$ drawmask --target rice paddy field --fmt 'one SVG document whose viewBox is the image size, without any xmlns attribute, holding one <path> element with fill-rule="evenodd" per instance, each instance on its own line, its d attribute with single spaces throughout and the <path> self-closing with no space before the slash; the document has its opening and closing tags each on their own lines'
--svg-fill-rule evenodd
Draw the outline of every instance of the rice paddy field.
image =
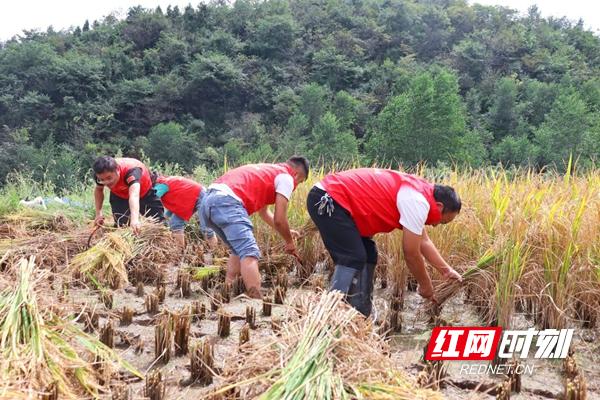
<svg viewBox="0 0 600 400">
<path fill-rule="evenodd" d="M 263 254 L 261 265 L 265 297 L 263 301 L 246 298 L 242 282 L 224 285 L 227 250 L 221 247 L 209 255 L 193 223 L 188 229 L 186 251 L 179 250 L 165 227 L 146 221 L 140 235 L 108 227 L 93 232 L 88 209 L 59 206 L 45 210 L 21 208 L 17 203 L 23 189 L 9 184 L 0 195 L 0 399 L 13 399 L 365 399 L 600 399 L 600 171 L 559 174 L 496 169 L 464 171 L 422 169 L 416 172 L 436 182 L 453 185 L 463 199 L 463 210 L 453 223 L 427 230 L 447 261 L 465 277 L 462 284 L 445 282 L 430 268 L 441 306 L 433 307 L 419 297 L 402 258 L 401 231 L 377 237 L 379 256 L 373 319 L 365 319 L 344 303 L 339 294 L 326 292 L 332 265 L 306 212 L 305 196 L 324 171 L 317 171 L 294 192 L 288 215 L 292 226 L 303 233 L 297 243 L 303 263 L 283 254 L 283 245 L 274 232 L 257 220 L 254 229 Z M 533 375 L 460 375 L 457 362 L 423 362 L 423 350 L 434 326 L 501 326 L 507 329 L 575 328 L 571 349 L 566 360 L 522 360 L 536 365 Z M 92 204 L 83 194 L 77 199 Z"/>
</svg>

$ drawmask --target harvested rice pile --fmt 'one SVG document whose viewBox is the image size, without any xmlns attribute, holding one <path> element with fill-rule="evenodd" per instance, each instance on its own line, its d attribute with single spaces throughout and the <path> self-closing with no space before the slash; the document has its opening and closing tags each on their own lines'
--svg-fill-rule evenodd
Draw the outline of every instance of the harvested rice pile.
<svg viewBox="0 0 600 400">
<path fill-rule="evenodd" d="M 234 391 L 241 398 L 279 399 L 338 399 L 363 398 L 386 399 L 441 399 L 441 393 L 415 388 L 415 384 L 394 368 L 391 359 L 384 354 L 389 354 L 388 346 L 375 331 L 370 323 L 345 303 L 341 294 L 336 292 L 326 292 L 321 294 L 301 297 L 296 301 L 297 305 L 289 310 L 287 319 L 278 334 L 250 342 L 242 346 L 239 354 L 226 361 L 222 376 L 224 383 L 214 392 L 215 396 Z"/>
<path fill-rule="evenodd" d="M 43 232 L 33 236 L 22 236 L 18 238 L 0 239 L 0 266 L 8 265 L 12 264 L 22 257 L 26 257 L 33 254 L 37 255 L 38 263 L 43 267 L 55 270 L 60 266 L 65 265 L 71 257 L 85 249 L 87 239 L 89 232 L 85 229 L 78 229 L 71 233 L 63 233 Z"/>
<path fill-rule="evenodd" d="M 133 281 L 154 281 L 162 276 L 164 271 L 167 267 L 176 265 L 184 261 L 182 251 L 175 243 L 169 231 L 164 225 L 149 222 L 143 224 L 141 233 L 135 237 L 129 229 L 117 229 L 107 233 L 92 247 L 74 257 L 70 263 L 69 269 L 75 277 L 82 277 L 92 282 L 98 286 L 108 286 L 114 289 L 122 287 Z"/>
<path fill-rule="evenodd" d="M 42 298 L 36 288 L 44 276 L 35 273 L 35 257 L 28 260 L 22 259 L 15 267 L 18 271 L 17 282 L 4 288 L 0 295 L 0 371 L 2 378 L 0 385 L 0 398 L 58 398 L 77 399 L 87 397 L 97 397 L 106 383 L 110 381 L 116 371 L 113 366 L 120 366 L 136 376 L 141 377 L 140 373 L 120 358 L 110 349 L 96 339 L 85 333 L 77 326 L 57 313 L 55 308 L 39 303 L 38 299 Z"/>
<path fill-rule="evenodd" d="M 85 249 L 85 245 L 89 232 L 87 228 L 83 226 L 72 216 L 58 212 L 52 212 L 47 210 L 24 209 L 0 217 L 0 268 L 5 268 L 16 263 L 21 258 L 35 254 L 39 265 L 47 269 L 56 270 L 65 265 L 71 257 Z"/>
<path fill-rule="evenodd" d="M 75 256 L 71 262 L 69 268 L 73 271 L 76 276 L 83 276 L 93 281 L 108 285 L 114 289 L 124 286 L 128 281 L 126 263 L 134 257 L 140 249 L 139 246 L 135 246 L 134 238 L 131 232 L 127 230 L 119 230 L 109 233 L 103 237 L 101 241 L 89 249 Z"/>
<path fill-rule="evenodd" d="M 16 212 L 6 215 L 0 216 L 0 238 L 17 237 L 28 233 L 32 233 L 39 231 L 67 232 L 72 230 L 79 225 L 75 221 L 76 217 L 67 213 L 48 210 L 43 210 L 24 208 Z"/>
</svg>

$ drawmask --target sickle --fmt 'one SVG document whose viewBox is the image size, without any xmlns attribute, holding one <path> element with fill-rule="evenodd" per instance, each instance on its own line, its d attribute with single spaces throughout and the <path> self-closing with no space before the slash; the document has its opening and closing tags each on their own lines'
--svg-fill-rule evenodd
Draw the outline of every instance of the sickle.
<svg viewBox="0 0 600 400">
<path fill-rule="evenodd" d="M 100 225 L 96 225 L 92 230 L 88 238 L 87 243 L 87 248 L 89 249 L 91 246 L 91 241 L 95 234 L 101 227 Z"/>
<path fill-rule="evenodd" d="M 302 260 L 299 255 L 295 252 L 294 251 L 293 255 L 296 259 L 302 268 L 303 266 L 304 268 L 304 264 Z"/>
</svg>

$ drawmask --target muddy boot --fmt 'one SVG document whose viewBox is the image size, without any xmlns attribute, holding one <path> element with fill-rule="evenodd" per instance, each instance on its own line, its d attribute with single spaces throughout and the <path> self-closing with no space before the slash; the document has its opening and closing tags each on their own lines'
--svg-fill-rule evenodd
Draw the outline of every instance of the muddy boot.
<svg viewBox="0 0 600 400">
<path fill-rule="evenodd" d="M 356 269 L 341 265 L 336 265 L 333 275 L 331 278 L 331 283 L 330 290 L 338 290 L 347 295 L 351 293 L 351 289 L 356 290 L 355 286 L 358 280 L 358 272 Z"/>
<path fill-rule="evenodd" d="M 374 280 L 375 264 L 366 264 L 364 268 L 359 272 L 356 287 L 356 295 L 349 297 L 349 303 L 366 317 L 370 316 L 372 309 L 372 296 L 374 285 Z"/>
<path fill-rule="evenodd" d="M 346 301 L 356 309 L 360 311 L 359 307 L 362 303 L 362 298 L 363 296 L 360 290 L 360 283 L 361 271 L 348 267 L 340 265 L 336 265 L 334 273 L 331 279 L 331 286 L 330 290 L 338 290 L 346 294 Z"/>
</svg>

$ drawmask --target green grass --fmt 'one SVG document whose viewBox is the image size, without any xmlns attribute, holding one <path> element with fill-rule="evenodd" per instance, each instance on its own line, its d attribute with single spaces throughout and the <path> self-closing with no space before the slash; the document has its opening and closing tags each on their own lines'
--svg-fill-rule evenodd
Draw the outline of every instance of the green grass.
<svg viewBox="0 0 600 400">
<path fill-rule="evenodd" d="M 31 200 L 39 196 L 43 198 L 66 197 L 72 202 L 82 206 L 65 206 L 58 204 L 50 203 L 46 209 L 40 208 L 32 208 L 42 213 L 46 213 L 50 215 L 61 213 L 70 219 L 75 221 L 82 222 L 86 221 L 94 217 L 93 182 L 82 182 L 73 185 L 73 189 L 67 193 L 57 193 L 55 186 L 51 183 L 43 183 L 37 182 L 30 177 L 24 174 L 15 173 L 10 175 L 6 184 L 0 188 L 0 217 L 11 214 L 17 213 L 26 208 L 18 203 L 22 200 Z M 104 211 L 110 216 L 110 207 L 105 200 Z"/>
</svg>

